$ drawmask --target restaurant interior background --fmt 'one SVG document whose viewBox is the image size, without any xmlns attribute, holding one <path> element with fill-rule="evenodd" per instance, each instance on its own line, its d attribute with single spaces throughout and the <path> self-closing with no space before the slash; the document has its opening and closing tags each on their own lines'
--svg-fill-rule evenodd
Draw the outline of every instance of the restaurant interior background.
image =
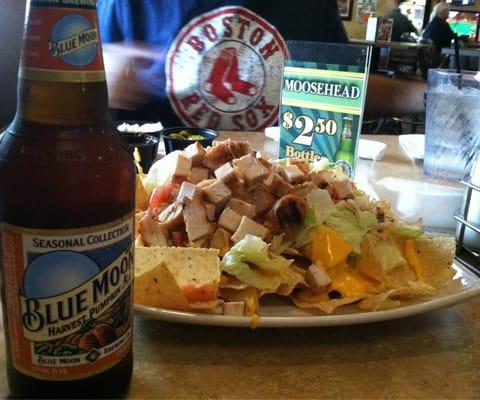
<svg viewBox="0 0 480 400">
<path fill-rule="evenodd" d="M 0 127 L 5 126 L 13 117 L 16 106 L 16 93 L 18 62 L 25 7 L 25 0 L 18 0 L 14 2 L 4 2 L 0 8 L 0 36 L 1 40 L 0 51 L 1 60 L 0 65 Z M 366 20 L 370 14 L 360 12 L 373 7 L 377 16 L 387 13 L 389 0 L 344 0 L 343 4 L 350 4 L 349 15 L 344 18 L 344 23 L 349 39 L 364 39 L 366 31 Z M 423 23 L 427 22 L 432 8 L 438 2 L 435 0 L 408 0 L 401 7 L 424 8 Z M 467 11 L 480 11 L 480 0 L 476 0 L 475 6 L 451 6 L 452 9 L 461 9 Z"/>
</svg>

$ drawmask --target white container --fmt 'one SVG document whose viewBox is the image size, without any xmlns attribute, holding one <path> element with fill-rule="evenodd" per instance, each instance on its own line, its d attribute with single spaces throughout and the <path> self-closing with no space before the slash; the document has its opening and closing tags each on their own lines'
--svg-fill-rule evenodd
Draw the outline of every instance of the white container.
<svg viewBox="0 0 480 400">
<path fill-rule="evenodd" d="M 454 217 L 455 212 L 460 208 L 463 196 L 463 189 L 436 184 L 415 181 L 393 177 L 385 177 L 372 184 L 373 189 L 379 198 L 384 199 L 390 202 L 393 210 L 399 217 L 409 220 L 415 220 L 421 218 L 424 228 L 428 230 L 439 231 L 447 233 L 455 233 L 456 221 Z"/>
<path fill-rule="evenodd" d="M 467 222 L 480 226 L 480 192 L 473 190 L 472 193 L 466 218 Z M 480 252 L 480 235 L 471 229 L 467 227 L 465 229 L 464 238 L 463 242 L 465 246 L 477 252 Z M 480 186 L 480 156 L 478 156 L 476 162 L 473 167 L 470 175 L 471 177 L 471 183 L 477 186 Z M 465 207 L 466 198 L 465 197 L 463 207 Z"/>
</svg>

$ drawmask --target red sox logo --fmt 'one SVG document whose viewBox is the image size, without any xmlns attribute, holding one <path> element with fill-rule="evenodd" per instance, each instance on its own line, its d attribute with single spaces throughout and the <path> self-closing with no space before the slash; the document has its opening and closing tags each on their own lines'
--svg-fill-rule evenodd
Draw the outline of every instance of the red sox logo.
<svg viewBox="0 0 480 400">
<path fill-rule="evenodd" d="M 167 90 L 173 109 L 186 124 L 196 126 L 207 126 L 212 128 L 230 130 L 259 130 L 273 123 L 278 116 L 278 106 L 280 94 L 281 70 L 286 52 L 285 42 L 274 27 L 262 18 L 244 7 L 223 7 L 201 15 L 193 20 L 184 27 L 172 44 L 168 53 L 166 66 Z"/>
</svg>

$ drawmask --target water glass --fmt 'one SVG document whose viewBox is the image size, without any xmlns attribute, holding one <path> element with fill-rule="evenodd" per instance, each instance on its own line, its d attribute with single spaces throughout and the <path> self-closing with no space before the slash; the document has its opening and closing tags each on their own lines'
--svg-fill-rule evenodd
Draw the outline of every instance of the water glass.
<svg viewBox="0 0 480 400">
<path fill-rule="evenodd" d="M 433 177 L 455 181 L 468 173 L 471 169 L 475 152 L 480 148 L 480 75 L 476 72 L 463 71 L 459 74 L 452 70 L 431 69 L 428 74 L 427 101 L 425 140 L 424 173 Z"/>
</svg>

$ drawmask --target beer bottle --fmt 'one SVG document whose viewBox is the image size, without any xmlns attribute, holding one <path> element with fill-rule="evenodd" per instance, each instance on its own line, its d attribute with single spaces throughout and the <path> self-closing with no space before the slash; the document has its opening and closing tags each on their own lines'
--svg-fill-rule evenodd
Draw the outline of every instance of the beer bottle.
<svg viewBox="0 0 480 400">
<path fill-rule="evenodd" d="M 352 117 L 346 115 L 343 119 L 343 128 L 339 143 L 339 147 L 335 155 L 336 165 L 340 166 L 345 174 L 350 177 L 352 176 L 352 171 L 354 163 L 353 143 L 352 134 Z"/>
<path fill-rule="evenodd" d="M 7 374 L 11 391 L 18 397 L 112 397 L 125 389 L 130 379 L 132 368 L 132 335 L 133 219 L 135 176 L 133 161 L 112 129 L 108 110 L 106 85 L 96 11 L 95 0 L 30 0 L 28 4 L 19 77 L 17 112 L 13 122 L 0 137 L 0 189 L 1 287 L 7 360 Z"/>
</svg>

